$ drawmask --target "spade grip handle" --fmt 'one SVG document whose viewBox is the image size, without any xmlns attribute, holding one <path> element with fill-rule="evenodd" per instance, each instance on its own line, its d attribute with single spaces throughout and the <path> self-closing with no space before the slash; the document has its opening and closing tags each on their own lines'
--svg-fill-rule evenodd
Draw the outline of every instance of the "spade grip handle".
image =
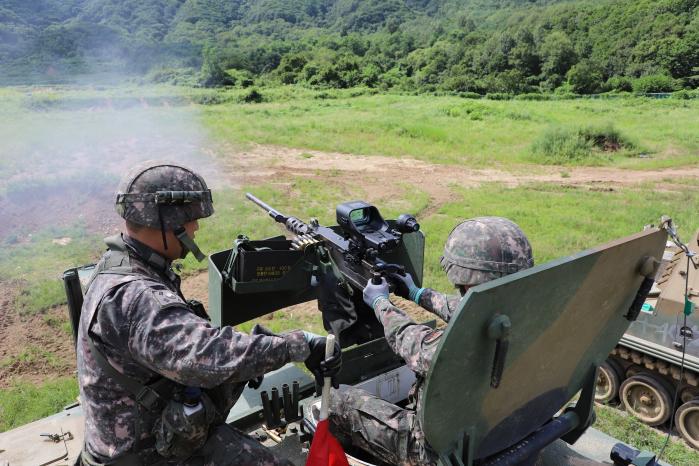
<svg viewBox="0 0 699 466">
<path fill-rule="evenodd" d="M 509 340 L 511 329 L 511 321 L 507 316 L 501 314 L 493 317 L 490 322 L 488 328 L 488 337 L 495 340 L 495 351 L 491 371 L 491 379 L 490 384 L 492 388 L 498 388 L 502 377 L 509 347 Z"/>
</svg>

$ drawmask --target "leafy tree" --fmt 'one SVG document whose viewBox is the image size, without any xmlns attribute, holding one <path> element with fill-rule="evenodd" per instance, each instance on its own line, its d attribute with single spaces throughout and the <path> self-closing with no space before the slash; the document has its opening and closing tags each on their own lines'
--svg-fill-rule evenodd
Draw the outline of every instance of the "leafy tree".
<svg viewBox="0 0 699 466">
<path fill-rule="evenodd" d="M 657 74 L 659 75 L 649 75 L 640 77 L 633 81 L 633 91 L 636 93 L 655 93 L 672 92 L 677 90 L 677 84 L 671 76 Z"/>
<path fill-rule="evenodd" d="M 573 91 L 578 94 L 592 94 L 600 91 L 603 81 L 602 73 L 599 67 L 592 61 L 584 59 L 571 67 L 567 74 L 567 79 L 571 86 Z"/>
<path fill-rule="evenodd" d="M 127 70 L 136 74 L 156 70 L 148 76 L 187 82 L 200 70 L 213 85 L 226 77 L 223 68 L 249 72 L 257 81 L 271 79 L 278 82 L 343 87 L 359 84 L 421 91 L 480 92 L 497 89 L 507 93 L 562 89 L 590 92 L 608 76 L 642 77 L 660 75 L 674 79 L 670 85 L 699 86 L 699 2 L 695 0 L 623 0 L 596 2 L 583 0 L 170 0 L 2 0 L 0 7 L 0 80 L 20 82 L 29 74 L 43 80 L 70 79 L 69 72 Z M 206 52 L 207 44 L 216 44 L 216 52 Z M 44 71 L 50 67 L 55 72 L 49 76 Z"/>
<path fill-rule="evenodd" d="M 551 88 L 555 88 L 562 82 L 563 78 L 571 67 L 576 63 L 577 59 L 573 44 L 569 37 L 563 31 L 554 31 L 546 37 L 540 49 L 540 53 L 543 58 L 542 71 L 544 79 Z"/>
<path fill-rule="evenodd" d="M 605 86 L 608 90 L 622 92 L 631 92 L 633 89 L 633 80 L 625 76 L 612 76 L 607 82 Z"/>
<path fill-rule="evenodd" d="M 200 84 L 205 87 L 216 87 L 233 84 L 232 80 L 228 74 L 224 70 L 220 64 L 220 59 L 217 51 L 212 45 L 205 45 L 203 52 L 203 60 L 200 73 Z"/>
</svg>

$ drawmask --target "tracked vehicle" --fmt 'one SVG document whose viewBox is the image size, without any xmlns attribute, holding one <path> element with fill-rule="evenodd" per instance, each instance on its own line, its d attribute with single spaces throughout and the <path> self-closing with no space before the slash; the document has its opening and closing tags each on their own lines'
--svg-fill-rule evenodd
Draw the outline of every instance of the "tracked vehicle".
<svg viewBox="0 0 699 466">
<path fill-rule="evenodd" d="M 426 381 L 423 410 L 418 412 L 427 440 L 439 455 L 442 466 L 503 465 L 597 465 L 574 448 L 593 423 L 597 369 L 640 313 L 662 257 L 668 233 L 663 229 L 651 228 L 639 233 L 471 288 L 447 326 Z M 245 250 L 250 263 L 275 267 L 276 258 L 285 256 L 283 273 L 264 280 L 242 279 L 239 254 L 227 268 L 232 251 L 223 251 L 209 256 L 209 312 L 215 325 L 236 325 L 293 303 L 313 300 L 316 296 L 305 280 L 294 280 L 293 271 L 308 272 L 304 251 L 291 263 L 286 260 L 293 241 L 277 237 Z M 303 465 L 316 422 L 312 379 L 294 366 L 290 364 L 268 375 L 256 391 L 247 387 L 226 421 L 244 431 L 298 465 Z M 13 465 L 72 465 L 83 443 L 83 417 L 78 403 L 55 415 L 0 435 L 0 460 Z M 361 387 L 395 403 L 404 403 L 414 376 L 390 350 L 384 339 L 371 337 L 344 349 L 340 383 Z M 399 262 L 408 266 L 419 287 L 422 276 L 424 240 L 421 232 L 406 233 L 405 247 L 396 253 Z M 74 323 L 80 308 L 84 284 L 91 271 L 85 268 L 68 270 L 64 279 Z M 617 448 L 611 454 L 619 464 L 655 465 L 651 456 L 642 461 L 637 452 Z M 344 445 L 353 465 L 375 465 L 378 460 Z M 373 327 L 370 315 L 360 315 L 357 325 Z M 227 275 L 226 270 L 238 270 L 237 274 Z M 254 306 L 267 298 L 266 306 Z M 577 402 L 569 403 L 578 394 Z"/>
<path fill-rule="evenodd" d="M 672 242 L 668 242 L 656 280 L 638 318 L 629 328 L 600 369 L 598 376 L 596 400 L 603 403 L 608 403 L 618 400 L 627 412 L 650 426 L 674 427 L 684 440 L 694 448 L 699 450 L 699 321 L 694 313 L 685 318 L 685 287 L 692 304 L 699 304 L 699 273 L 692 264 L 688 264 L 686 254 Z M 699 253 L 699 231 L 687 245 L 692 253 Z"/>
</svg>

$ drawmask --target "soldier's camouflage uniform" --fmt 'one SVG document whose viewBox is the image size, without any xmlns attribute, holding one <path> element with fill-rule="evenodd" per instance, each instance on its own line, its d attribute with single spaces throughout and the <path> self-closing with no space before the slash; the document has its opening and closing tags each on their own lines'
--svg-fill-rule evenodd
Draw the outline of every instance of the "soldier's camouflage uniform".
<svg viewBox="0 0 699 466">
<path fill-rule="evenodd" d="M 409 394 L 409 409 L 404 409 L 360 389 L 344 387 L 331 393 L 330 420 L 331 430 L 345 443 L 357 446 L 390 464 L 401 465 L 435 465 L 438 457 L 426 442 L 416 411 L 421 409 L 421 398 L 424 381 L 443 332 L 415 322 L 406 314 L 385 298 L 376 304 L 375 314 L 384 327 L 387 342 L 394 352 L 403 358 L 410 369 L 415 372 L 417 379 Z M 461 295 L 445 295 L 431 289 L 425 289 L 420 298 L 420 305 L 448 322 L 461 299 Z"/>
<path fill-rule="evenodd" d="M 410 391 L 408 409 L 404 409 L 362 390 L 350 387 L 332 392 L 329 420 L 332 432 L 344 443 L 355 445 L 392 465 L 435 465 L 439 457 L 427 443 L 417 414 L 422 408 L 422 395 L 425 380 L 443 332 L 415 322 L 387 299 L 379 299 L 375 306 L 375 313 L 384 328 L 386 339 L 393 351 L 404 359 L 408 368 L 416 373 L 416 381 Z M 482 217 L 465 221 L 455 227 L 447 240 L 441 262 L 449 280 L 453 285 L 472 286 L 533 266 L 531 248 L 526 237 L 516 224 L 506 219 L 497 217 Z M 425 287 L 420 293 L 417 304 L 449 323 L 462 298 L 460 294 L 446 295 Z"/>
<path fill-rule="evenodd" d="M 166 259 L 145 245 L 125 235 L 107 238 L 108 251 L 101 259 L 89 285 L 82 311 L 77 348 L 80 395 L 86 421 L 85 452 L 95 464 L 121 464 L 244 465 L 248 466 L 290 464 L 277 458 L 257 442 L 223 423 L 228 412 L 242 392 L 245 382 L 292 361 L 303 361 L 309 356 L 309 347 L 301 331 L 275 336 L 240 334 L 231 327 L 217 328 L 191 310 L 180 291 L 180 280 Z M 105 373 L 90 350 L 89 338 L 115 369 L 145 385 L 163 377 L 183 386 L 203 387 L 216 404 L 216 421 L 209 431 L 205 445 L 184 459 L 166 461 L 156 452 L 152 432 L 156 417 L 145 409 L 126 388 Z"/>
</svg>

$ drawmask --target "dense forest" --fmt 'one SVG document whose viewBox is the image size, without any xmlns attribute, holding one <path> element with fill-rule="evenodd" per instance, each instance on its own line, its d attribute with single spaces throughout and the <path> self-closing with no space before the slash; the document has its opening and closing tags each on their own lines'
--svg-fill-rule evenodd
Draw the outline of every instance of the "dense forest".
<svg viewBox="0 0 699 466">
<path fill-rule="evenodd" d="M 586 94 L 613 91 L 659 92 L 699 87 L 699 0 L 148 0 L 0 0 L 0 80 L 5 83 L 60 82 L 83 76 L 140 76 L 150 81 L 202 85 L 247 85 L 254 82 L 298 83 L 316 87 L 343 87 L 362 86 L 420 92 L 497 93 L 557 92 Z"/>
</svg>

